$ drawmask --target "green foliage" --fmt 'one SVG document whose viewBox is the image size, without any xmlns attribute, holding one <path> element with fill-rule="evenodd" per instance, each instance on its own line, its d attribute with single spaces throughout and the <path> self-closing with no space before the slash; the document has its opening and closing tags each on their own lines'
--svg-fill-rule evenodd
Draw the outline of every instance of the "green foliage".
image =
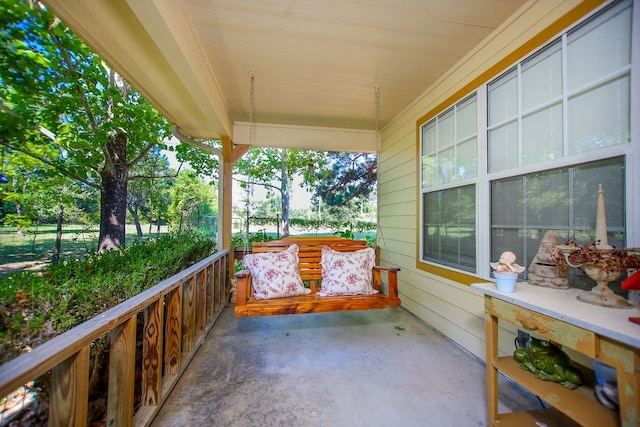
<svg viewBox="0 0 640 427">
<path fill-rule="evenodd" d="M 249 188 L 256 185 L 278 192 L 280 202 L 280 215 L 283 226 L 282 232 L 285 237 L 289 234 L 290 203 L 291 183 L 295 175 L 301 175 L 309 185 L 312 177 L 308 172 L 309 166 L 322 161 L 325 152 L 279 148 L 258 148 L 254 147 L 245 154 L 239 161 L 235 163 L 233 172 L 237 180 L 243 188 Z"/>
<path fill-rule="evenodd" d="M 54 336 L 74 327 L 85 321 L 151 287 L 211 254 L 215 245 L 214 241 L 195 231 L 164 236 L 157 239 L 137 242 L 79 260 L 49 266 L 43 274 L 26 272 L 9 276 L 0 282 L 0 364 L 5 362 Z"/>
<path fill-rule="evenodd" d="M 127 207 L 130 214 L 129 221 L 135 223 L 141 232 L 140 222 L 142 218 L 150 224 L 154 222 L 157 224 L 163 220 L 167 219 L 168 210 L 171 200 L 170 189 L 174 184 L 177 173 L 171 170 L 168 158 L 161 151 L 157 146 L 131 170 L 128 186 Z"/>
<path fill-rule="evenodd" d="M 21 230 L 26 230 L 33 224 L 30 218 L 21 215 L 15 214 L 7 214 L 4 218 L 5 225 L 16 227 Z"/>
<path fill-rule="evenodd" d="M 180 173 L 171 190 L 172 203 L 169 207 L 169 213 L 170 227 L 174 230 L 180 231 L 186 229 L 198 228 L 200 217 L 215 215 L 217 211 L 217 196 L 212 185 L 207 184 L 201 180 L 193 170 L 188 170 Z"/>
<path fill-rule="evenodd" d="M 361 221 L 348 222 L 337 220 L 324 220 L 320 221 L 301 218 L 294 218 L 290 220 L 292 225 L 298 228 L 310 231 L 317 229 L 319 227 L 337 230 L 334 234 L 340 233 L 342 230 L 346 229 L 352 232 L 361 232 L 374 231 L 378 228 L 375 222 Z"/>
<path fill-rule="evenodd" d="M 350 223 L 343 224 L 343 228 L 332 234 L 342 238 L 353 239 L 358 239 L 357 233 L 362 233 L 368 230 L 369 231 L 376 230 L 376 225 L 372 223 L 358 222 L 354 228 L 354 224 Z M 364 238 L 369 245 L 376 245 L 376 235 L 365 234 Z"/>
<path fill-rule="evenodd" d="M 377 180 L 377 154 L 333 152 L 329 152 L 326 161 L 326 166 L 316 171 L 315 178 L 315 191 L 328 206 L 342 206 L 353 200 L 366 200 L 375 189 Z"/>
<path fill-rule="evenodd" d="M 250 248 L 254 242 L 264 242 L 273 240 L 274 238 L 263 229 L 258 231 L 254 233 L 249 233 L 248 243 L 246 237 L 246 233 L 239 232 L 232 235 L 232 247 L 244 247 L 248 246 Z"/>
<path fill-rule="evenodd" d="M 58 187 L 45 180 L 57 176 L 63 176 L 97 190 L 106 182 L 128 180 L 127 172 L 148 153 L 153 146 L 163 146 L 165 138 L 170 135 L 170 126 L 163 117 L 69 29 L 57 19 L 38 1 L 0 0 L 0 81 L 0 143 L 13 157 L 6 174 L 10 180 L 13 197 L 11 209 L 34 220 L 41 217 L 54 207 L 66 202 L 50 190 Z M 126 201 L 124 192 L 107 191 L 101 196 L 110 203 L 104 203 L 101 225 L 114 224 L 108 220 L 115 213 L 123 212 L 121 220 L 110 230 L 100 230 L 104 236 L 115 233 L 115 241 L 124 241 L 124 216 Z M 13 164 L 25 166 L 18 170 Z"/>
</svg>

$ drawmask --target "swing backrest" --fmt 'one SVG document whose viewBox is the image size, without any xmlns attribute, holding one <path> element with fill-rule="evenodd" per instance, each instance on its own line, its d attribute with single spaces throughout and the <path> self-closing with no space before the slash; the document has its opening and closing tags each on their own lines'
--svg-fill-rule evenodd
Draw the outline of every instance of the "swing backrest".
<svg viewBox="0 0 640 427">
<path fill-rule="evenodd" d="M 366 240 L 353 240 L 332 236 L 308 237 L 291 237 L 265 242 L 254 242 L 252 248 L 252 253 L 271 252 L 286 250 L 290 245 L 296 243 L 299 247 L 299 271 L 302 281 L 309 282 L 313 293 L 315 293 L 317 282 L 322 279 L 321 272 L 321 252 L 322 246 L 326 245 L 337 251 L 350 252 L 367 248 L 367 244 Z"/>
</svg>

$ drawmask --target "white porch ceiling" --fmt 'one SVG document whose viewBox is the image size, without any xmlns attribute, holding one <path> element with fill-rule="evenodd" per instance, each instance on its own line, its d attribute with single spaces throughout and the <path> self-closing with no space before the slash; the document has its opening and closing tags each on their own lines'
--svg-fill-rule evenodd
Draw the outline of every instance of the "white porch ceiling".
<svg viewBox="0 0 640 427">
<path fill-rule="evenodd" d="M 250 74 L 255 74 L 253 122 L 270 130 L 285 129 L 298 148 L 324 149 L 324 137 L 304 138 L 305 130 L 311 135 L 320 128 L 322 135 L 346 130 L 344 142 L 337 145 L 345 150 L 374 151 L 375 107 L 374 84 L 380 87 L 380 128 L 386 124 L 525 3 L 525 0 L 263 0 L 45 0 L 46 4 L 185 134 L 195 138 L 216 139 L 228 134 L 235 143 L 246 143 L 250 101 Z M 254 141 L 257 145 L 291 146 L 292 140 L 285 140 Z M 234 136 L 234 129 L 245 129 Z"/>
</svg>

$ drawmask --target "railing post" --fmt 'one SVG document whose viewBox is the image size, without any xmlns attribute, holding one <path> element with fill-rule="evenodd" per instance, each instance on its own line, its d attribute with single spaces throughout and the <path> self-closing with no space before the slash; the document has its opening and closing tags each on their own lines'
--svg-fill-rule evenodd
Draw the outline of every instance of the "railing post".
<svg viewBox="0 0 640 427">
<path fill-rule="evenodd" d="M 214 285 L 215 263 L 213 263 L 206 268 L 206 317 L 207 327 L 213 322 L 214 312 L 214 305 L 215 297 L 213 283 Z"/>
<path fill-rule="evenodd" d="M 164 322 L 164 317 L 163 300 L 159 299 L 146 308 L 144 312 L 143 346 L 142 363 L 142 406 L 154 406 L 158 405 L 161 399 L 162 383 L 162 357 L 163 341 L 162 326 Z"/>
<path fill-rule="evenodd" d="M 87 420 L 89 369 L 89 348 L 85 347 L 52 369 L 52 384 L 51 399 L 48 424 L 53 427 L 74 426 L 78 426 L 82 427 L 86 425 Z"/>
<path fill-rule="evenodd" d="M 136 316 L 132 316 L 122 324 L 113 329 L 110 333 L 109 373 L 107 421 L 108 426 L 131 426 L 133 422 L 135 366 L 136 332 Z"/>
<path fill-rule="evenodd" d="M 196 275 L 194 275 L 184 284 L 183 299 L 183 309 L 182 332 L 182 352 L 189 353 L 194 350 L 195 340 L 196 300 Z"/>
<path fill-rule="evenodd" d="M 165 328 L 165 350 L 164 355 L 165 375 L 178 375 L 180 371 L 182 339 L 182 296 L 183 286 L 178 286 L 167 296 L 167 309 Z"/>
<path fill-rule="evenodd" d="M 200 337 L 204 335 L 206 328 L 207 316 L 206 295 L 207 269 L 205 268 L 195 276 L 196 290 L 196 326 L 196 336 Z"/>
</svg>

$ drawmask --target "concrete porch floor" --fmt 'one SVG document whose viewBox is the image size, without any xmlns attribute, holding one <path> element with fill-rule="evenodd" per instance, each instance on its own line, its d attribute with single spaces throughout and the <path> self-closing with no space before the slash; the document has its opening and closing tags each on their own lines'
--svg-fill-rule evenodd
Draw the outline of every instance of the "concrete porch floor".
<svg viewBox="0 0 640 427">
<path fill-rule="evenodd" d="M 454 426 L 486 426 L 485 364 L 402 308 L 378 310 L 248 318 L 234 318 L 233 308 L 226 308 L 154 421 L 153 426 Z M 541 408 L 536 398 L 501 378 L 500 389 L 500 412 Z"/>
</svg>

